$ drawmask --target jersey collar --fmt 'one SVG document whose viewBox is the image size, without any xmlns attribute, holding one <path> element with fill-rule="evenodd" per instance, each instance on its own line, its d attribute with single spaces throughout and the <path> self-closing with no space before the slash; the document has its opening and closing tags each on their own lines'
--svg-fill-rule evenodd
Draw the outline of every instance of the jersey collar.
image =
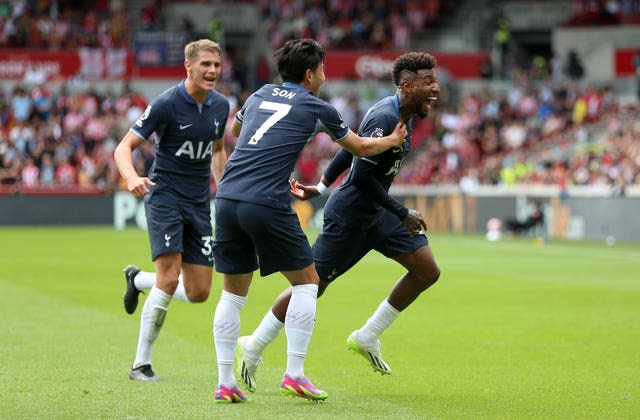
<svg viewBox="0 0 640 420">
<path fill-rule="evenodd" d="M 399 105 L 399 98 L 397 94 L 395 95 L 394 95 L 392 100 L 394 109 L 398 114 L 398 115 L 400 114 Z"/>
<path fill-rule="evenodd" d="M 281 84 L 283 87 L 288 88 L 299 90 L 309 90 L 300 84 L 292 82 L 285 82 Z"/>
<path fill-rule="evenodd" d="M 399 118 L 400 116 L 399 103 L 399 99 L 398 94 L 394 94 L 396 95 L 393 95 L 392 100 L 393 107 Z M 412 116 L 408 118 L 408 119 L 405 123 L 409 129 L 413 127 L 412 126 L 413 114 Z"/>
<path fill-rule="evenodd" d="M 185 83 L 184 79 L 178 86 L 178 89 L 182 97 L 189 102 L 196 105 L 196 101 L 190 96 L 186 90 Z M 205 105 L 209 106 L 212 104 L 213 100 L 213 92 L 209 92 L 203 103 Z"/>
</svg>

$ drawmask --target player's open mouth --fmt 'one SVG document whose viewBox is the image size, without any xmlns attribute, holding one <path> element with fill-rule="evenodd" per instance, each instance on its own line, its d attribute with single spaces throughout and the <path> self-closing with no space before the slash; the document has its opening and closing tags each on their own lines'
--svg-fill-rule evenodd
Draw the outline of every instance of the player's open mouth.
<svg viewBox="0 0 640 420">
<path fill-rule="evenodd" d="M 430 109 L 433 103 L 434 104 L 437 100 L 438 98 L 435 96 L 431 96 L 433 97 L 428 97 L 426 102 L 425 104 L 428 110 L 429 109 Z"/>
</svg>

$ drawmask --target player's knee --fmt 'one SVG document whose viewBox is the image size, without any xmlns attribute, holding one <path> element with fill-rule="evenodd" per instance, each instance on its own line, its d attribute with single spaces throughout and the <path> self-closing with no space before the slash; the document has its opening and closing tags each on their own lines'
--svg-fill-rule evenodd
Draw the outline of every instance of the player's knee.
<svg viewBox="0 0 640 420">
<path fill-rule="evenodd" d="M 441 273 L 439 268 L 436 265 L 430 273 L 429 273 L 427 281 L 428 287 L 434 284 L 438 281 L 439 278 Z"/>
<path fill-rule="evenodd" d="M 434 271 L 432 274 L 431 281 L 431 285 L 435 284 L 438 280 L 441 274 L 441 272 L 439 268 L 437 267 L 435 267 Z"/>
<path fill-rule="evenodd" d="M 166 276 L 164 277 L 156 277 L 156 286 L 162 290 L 171 294 L 176 290 L 179 284 L 179 280 L 177 276 L 175 277 Z"/>
<path fill-rule="evenodd" d="M 436 266 L 434 266 L 430 269 L 422 272 L 416 276 L 419 284 L 422 290 L 425 290 L 437 282 L 441 274 L 440 269 Z"/>
<path fill-rule="evenodd" d="M 196 292 L 193 292 L 189 294 L 187 294 L 187 296 L 190 302 L 195 303 L 200 303 L 204 302 L 208 299 L 209 293 L 208 291 L 200 291 Z"/>
<path fill-rule="evenodd" d="M 187 296 L 190 302 L 195 303 L 200 303 L 205 302 L 208 298 L 210 292 L 210 288 L 207 288 L 203 287 L 203 288 L 192 290 L 186 291 Z"/>
</svg>

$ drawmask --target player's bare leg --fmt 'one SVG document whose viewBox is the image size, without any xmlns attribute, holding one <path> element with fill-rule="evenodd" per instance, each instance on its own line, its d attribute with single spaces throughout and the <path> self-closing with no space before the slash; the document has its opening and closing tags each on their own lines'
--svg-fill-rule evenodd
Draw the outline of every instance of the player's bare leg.
<svg viewBox="0 0 640 420">
<path fill-rule="evenodd" d="M 179 278 L 178 285 L 173 296 L 175 299 L 181 284 L 184 288 L 185 297 L 188 302 L 195 303 L 201 303 L 207 300 L 210 292 L 213 276 L 213 267 L 206 265 L 183 263 L 182 266 L 182 274 Z"/>
<path fill-rule="evenodd" d="M 408 271 L 405 275 L 401 277 L 392 290 L 387 300 L 396 310 L 401 311 L 410 305 L 420 294 L 431 286 L 436 283 L 440 275 L 440 271 L 436 263 L 432 252 L 429 246 L 425 245 L 412 253 L 398 256 L 393 258 L 398 262 L 405 267 Z"/>
<path fill-rule="evenodd" d="M 209 266 L 203 265 L 183 263 L 182 268 L 182 272 L 178 277 L 178 284 L 171 298 L 191 303 L 200 303 L 206 301 L 210 291 L 213 274 L 213 268 Z M 139 294 L 146 290 L 151 289 L 156 283 L 156 273 L 143 271 L 137 266 L 130 264 L 123 271 L 125 276 L 126 286 L 125 292 L 123 296 L 123 300 L 125 311 L 129 314 L 133 314 L 138 306 Z M 185 283 L 189 283 L 189 287 L 185 287 Z"/>
<path fill-rule="evenodd" d="M 366 358 L 375 371 L 385 374 L 390 374 L 392 370 L 381 356 L 381 349 L 380 336 L 395 320 L 401 311 L 405 309 L 423 292 L 438 280 L 440 273 L 431 250 L 429 246 L 425 245 L 412 253 L 400 255 L 393 258 L 408 270 L 396 284 L 387 298 L 382 301 L 374 313 L 367 321 L 363 327 L 351 333 L 347 340 L 347 347 Z"/>
</svg>

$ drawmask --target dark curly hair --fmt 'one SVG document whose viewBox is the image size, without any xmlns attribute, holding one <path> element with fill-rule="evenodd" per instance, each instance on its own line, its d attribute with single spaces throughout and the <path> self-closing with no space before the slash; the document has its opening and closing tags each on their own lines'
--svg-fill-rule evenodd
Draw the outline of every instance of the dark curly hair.
<svg viewBox="0 0 640 420">
<path fill-rule="evenodd" d="M 394 63 L 392 71 L 392 78 L 395 85 L 399 86 L 401 79 L 400 73 L 404 70 L 408 71 L 412 73 L 416 73 L 420 70 L 425 69 L 431 69 L 435 68 L 437 61 L 432 55 L 424 52 L 408 52 L 398 57 Z"/>
</svg>

